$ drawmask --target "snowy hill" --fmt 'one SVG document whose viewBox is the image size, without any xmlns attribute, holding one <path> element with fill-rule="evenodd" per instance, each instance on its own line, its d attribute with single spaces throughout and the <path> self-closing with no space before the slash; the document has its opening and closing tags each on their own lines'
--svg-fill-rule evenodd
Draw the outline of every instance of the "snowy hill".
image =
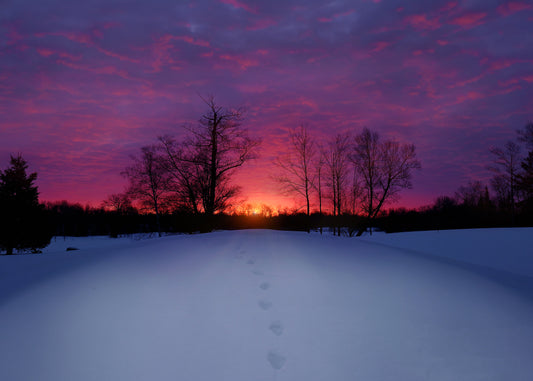
<svg viewBox="0 0 533 381">
<path fill-rule="evenodd" d="M 533 369 L 533 296 L 528 289 L 519 287 L 530 278 L 533 229 L 508 229 L 453 232 L 433 232 L 407 233 L 351 239 L 292 232 L 262 231 L 236 231 L 135 241 L 127 239 L 83 238 L 54 241 L 43 255 L 0 257 L 0 380 L 348 380 L 531 380 Z M 64 252 L 68 246 L 79 247 L 78 251 Z"/>
</svg>

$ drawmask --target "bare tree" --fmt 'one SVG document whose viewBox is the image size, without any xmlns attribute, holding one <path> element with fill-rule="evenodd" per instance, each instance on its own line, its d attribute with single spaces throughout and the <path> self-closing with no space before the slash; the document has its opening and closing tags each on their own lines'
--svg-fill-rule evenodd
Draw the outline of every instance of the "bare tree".
<svg viewBox="0 0 533 381">
<path fill-rule="evenodd" d="M 520 170 L 520 146 L 512 141 L 508 141 L 503 148 L 491 147 L 490 151 L 494 156 L 494 162 L 495 166 L 489 166 L 489 169 L 495 174 L 490 183 L 498 196 L 500 205 L 510 209 L 512 218 L 514 223 L 515 207 L 518 195 L 517 190 L 518 178 Z"/>
<path fill-rule="evenodd" d="M 114 211 L 119 214 L 124 214 L 134 209 L 129 196 L 127 193 L 120 193 L 118 194 L 112 194 L 107 197 L 102 203 L 102 207 L 106 208 L 106 209 Z"/>
<path fill-rule="evenodd" d="M 316 162 L 316 180 L 314 186 L 317 192 L 318 199 L 319 205 L 319 215 L 321 219 L 323 212 L 322 207 L 323 192 L 322 190 L 323 176 L 325 161 L 325 155 L 323 149 L 319 149 L 318 158 Z M 322 222 L 320 219 L 320 234 L 324 233 L 323 232 Z"/>
<path fill-rule="evenodd" d="M 169 136 L 159 137 L 160 147 L 162 152 L 161 159 L 161 165 L 168 173 L 170 177 L 169 182 L 169 190 L 174 194 L 175 208 L 196 214 L 202 210 L 202 194 L 201 190 L 203 169 L 195 163 L 195 153 L 191 148 Z"/>
<path fill-rule="evenodd" d="M 326 151 L 325 160 L 330 180 L 328 185 L 331 187 L 332 196 L 333 215 L 341 215 L 346 205 L 346 201 L 347 185 L 349 169 L 349 152 L 351 135 L 347 133 L 336 135 L 334 139 L 329 144 L 328 150 Z"/>
<path fill-rule="evenodd" d="M 315 164 L 316 168 L 316 174 L 315 181 L 313 186 L 317 193 L 319 208 L 319 214 L 322 215 L 322 208 L 323 190 L 322 186 L 323 184 L 325 157 L 324 153 L 322 149 L 320 149 L 317 155 L 317 159 Z"/>
<path fill-rule="evenodd" d="M 355 137 L 355 144 L 354 151 L 351 156 L 355 168 L 362 180 L 364 189 L 364 193 L 362 198 L 363 210 L 367 213 L 369 221 L 375 213 L 375 203 L 377 198 L 375 194 L 380 184 L 382 162 L 378 133 L 369 130 L 365 128 L 362 133 Z"/>
<path fill-rule="evenodd" d="M 531 121 L 526 124 L 526 126 L 522 129 L 517 130 L 519 136 L 518 140 L 521 142 L 526 143 L 526 145 L 529 149 L 533 149 L 533 122 Z"/>
<path fill-rule="evenodd" d="M 326 184 L 330 191 L 329 196 L 332 202 L 332 212 L 333 216 L 340 216 L 347 209 L 348 180 L 349 168 L 350 164 L 349 157 L 350 142 L 351 136 L 347 133 L 336 135 L 328 144 L 327 148 L 323 152 L 324 161 L 327 175 L 327 179 Z M 340 236 L 340 226 L 336 233 Z M 335 226 L 334 233 L 335 235 Z"/>
<path fill-rule="evenodd" d="M 128 193 L 132 198 L 140 201 L 144 209 L 155 213 L 156 217 L 156 222 L 159 236 L 161 237 L 160 214 L 163 207 L 164 210 L 167 193 L 169 180 L 168 173 L 160 164 L 161 160 L 157 153 L 156 147 L 152 146 L 146 146 L 141 148 L 141 152 L 140 156 L 133 156 L 132 159 L 134 163 L 125 169 L 123 175 L 129 179 L 129 183 Z"/>
<path fill-rule="evenodd" d="M 533 211 L 533 150 L 529 152 L 527 157 L 522 161 L 521 166 L 522 170 L 517 178 L 518 182 L 517 186 L 521 194 L 522 200 L 526 209 Z"/>
<path fill-rule="evenodd" d="M 277 158 L 274 164 L 282 170 L 281 174 L 275 176 L 275 179 L 281 186 L 282 193 L 298 195 L 305 199 L 307 216 L 310 216 L 310 195 L 314 185 L 315 175 L 313 171 L 313 160 L 316 154 L 316 147 L 309 134 L 307 126 L 301 124 L 298 128 L 290 130 L 290 142 L 289 151 L 284 155 Z"/>
<path fill-rule="evenodd" d="M 260 143 L 260 139 L 253 139 L 248 136 L 248 131 L 241 126 L 244 110 L 223 108 L 216 103 L 214 96 L 209 96 L 203 100 L 208 107 L 208 111 L 202 116 L 198 126 L 188 129 L 193 135 L 184 144 L 192 149 L 189 154 L 184 156 L 182 161 L 194 164 L 204 213 L 211 216 L 216 212 L 225 210 L 228 205 L 228 201 L 239 192 L 239 187 L 231 185 L 230 180 L 233 173 L 247 161 L 256 157 L 256 149 Z"/>
<path fill-rule="evenodd" d="M 351 191 L 350 195 L 351 211 L 352 215 L 356 215 L 357 213 L 357 204 L 360 199 L 362 194 L 362 190 L 359 177 L 357 172 L 357 168 L 354 166 L 352 166 L 352 174 Z"/>
<path fill-rule="evenodd" d="M 367 218 L 367 226 L 371 226 L 374 218 L 378 215 L 382 207 L 385 203 L 394 199 L 402 189 L 412 187 L 411 178 L 413 169 L 418 169 L 422 166 L 416 158 L 415 146 L 411 144 L 401 144 L 395 141 L 381 141 L 378 133 L 365 128 L 360 134 L 355 137 L 355 145 L 351 158 L 361 179 L 362 184 L 362 206 Z M 366 229 L 366 225 L 359 229 L 357 235 L 360 236 Z"/>
<path fill-rule="evenodd" d="M 518 130 L 519 137 L 519 141 L 525 143 L 527 148 L 529 151 L 527 155 L 523 160 L 521 164 L 521 171 L 518 176 L 518 189 L 521 196 L 523 207 L 529 211 L 533 210 L 533 122 L 529 121 L 522 130 Z"/>
<path fill-rule="evenodd" d="M 460 186 L 455 193 L 455 199 L 461 204 L 465 206 L 474 207 L 481 206 L 484 204 L 488 203 L 488 190 L 486 186 L 481 182 L 476 180 L 477 181 L 469 181 L 468 185 Z"/>
</svg>

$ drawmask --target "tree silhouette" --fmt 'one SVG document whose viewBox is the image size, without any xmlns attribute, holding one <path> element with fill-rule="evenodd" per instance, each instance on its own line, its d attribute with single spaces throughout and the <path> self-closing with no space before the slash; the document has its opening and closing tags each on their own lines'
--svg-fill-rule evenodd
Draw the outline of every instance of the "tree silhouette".
<svg viewBox="0 0 533 381">
<path fill-rule="evenodd" d="M 487 196 L 488 190 L 486 186 L 481 182 L 476 180 L 477 181 L 469 181 L 467 185 L 463 185 L 459 187 L 455 193 L 455 197 L 458 202 L 462 205 L 470 207 L 475 207 L 482 206 L 487 203 Z"/>
<path fill-rule="evenodd" d="M 293 194 L 301 196 L 305 199 L 307 216 L 310 216 L 310 195 L 315 183 L 315 175 L 313 169 L 313 162 L 316 152 L 316 147 L 309 134 L 308 129 L 305 125 L 300 125 L 298 128 L 290 130 L 290 140 L 289 151 L 284 155 L 277 158 L 274 164 L 283 171 L 273 179 L 281 185 L 281 191 L 285 194 Z"/>
<path fill-rule="evenodd" d="M 509 209 L 511 213 L 511 217 L 514 224 L 515 211 L 518 194 L 517 190 L 518 182 L 518 178 L 520 170 L 520 146 L 512 141 L 508 141 L 505 145 L 503 149 L 498 147 L 491 147 L 490 151 L 494 156 L 494 160 L 495 166 L 489 166 L 489 169 L 495 174 L 491 181 L 492 186 L 498 196 L 500 206 Z"/>
<path fill-rule="evenodd" d="M 416 159 L 415 146 L 411 144 L 401 144 L 395 141 L 381 141 L 378 133 L 365 128 L 355 139 L 355 146 L 351 158 L 362 181 L 362 206 L 367 218 L 367 224 L 369 228 L 384 204 L 397 196 L 400 190 L 411 187 L 412 169 L 420 169 L 420 162 Z M 357 233 L 358 237 L 366 230 L 364 226 Z"/>
<path fill-rule="evenodd" d="M 519 136 L 518 139 L 521 142 L 525 143 L 528 148 L 533 150 L 533 121 L 532 123 L 531 121 L 527 123 L 523 129 L 519 129 L 517 132 Z"/>
<path fill-rule="evenodd" d="M 519 130 L 518 129 L 519 141 L 525 143 L 526 147 L 529 151 L 527 155 L 521 163 L 521 172 L 518 176 L 518 190 L 521 195 L 523 209 L 530 212 L 533 211 L 533 122 L 529 121 L 523 129 Z"/>
<path fill-rule="evenodd" d="M 330 180 L 328 184 L 331 189 L 331 194 L 333 210 L 333 215 L 341 215 L 345 209 L 346 203 L 345 197 L 347 192 L 349 167 L 350 165 L 349 158 L 350 142 L 351 136 L 347 133 L 336 135 L 329 143 L 328 149 L 325 153 L 325 160 Z"/>
<path fill-rule="evenodd" d="M 324 150 L 321 147 L 319 150 L 318 157 L 315 163 L 316 167 L 316 179 L 314 187 L 317 192 L 319 207 L 319 215 L 322 220 L 323 212 L 322 204 L 323 194 L 323 186 L 322 188 L 324 174 L 325 156 Z M 320 221 L 320 235 L 323 231 L 322 221 Z"/>
<path fill-rule="evenodd" d="M 126 168 L 123 173 L 130 181 L 129 187 L 127 192 L 132 198 L 140 201 L 144 209 L 155 213 L 158 235 L 161 236 L 160 214 L 167 205 L 167 199 L 169 179 L 168 174 L 160 164 L 161 160 L 158 156 L 155 146 L 146 146 L 141 149 L 141 156 L 133 156 L 134 164 Z"/>
<path fill-rule="evenodd" d="M 522 196 L 523 200 L 524 208 L 530 211 L 533 211 L 533 150 L 529 152 L 527 157 L 522 161 L 521 166 L 522 170 L 518 177 L 518 188 Z"/>
<path fill-rule="evenodd" d="M 102 203 L 102 207 L 108 210 L 115 212 L 119 215 L 127 214 L 135 210 L 131 202 L 130 196 L 126 193 L 120 193 L 118 194 L 112 194 L 107 197 Z"/>
<path fill-rule="evenodd" d="M 346 209 L 346 201 L 345 197 L 347 193 L 349 168 L 350 164 L 349 158 L 350 142 L 351 136 L 348 132 L 343 134 L 338 134 L 332 139 L 324 152 L 324 159 L 329 180 L 327 182 L 331 192 L 333 216 L 341 216 Z M 340 228 L 334 229 L 334 234 L 336 230 L 339 237 L 341 233 Z"/>
<path fill-rule="evenodd" d="M 200 166 L 195 163 L 195 156 L 193 147 L 186 146 L 183 142 L 179 142 L 170 136 L 161 136 L 159 140 L 162 153 L 161 158 L 161 165 L 170 175 L 169 190 L 173 193 L 175 202 L 174 209 L 195 214 L 199 214 L 202 209 L 202 176 L 204 172 Z"/>
<path fill-rule="evenodd" d="M 38 187 L 34 185 L 38 173 L 27 174 L 27 163 L 20 154 L 16 156 L 11 156 L 10 165 L 6 170 L 0 172 L 0 249 L 5 250 L 8 255 L 13 254 L 14 250 L 20 251 L 29 250 L 36 252 L 49 244 L 52 233 L 47 223 L 43 205 L 39 204 L 38 197 Z"/>
<path fill-rule="evenodd" d="M 209 216 L 227 208 L 229 200 L 237 195 L 240 189 L 239 187 L 231 184 L 231 178 L 235 171 L 246 162 L 256 157 L 256 148 L 260 145 L 260 140 L 249 137 L 247 129 L 242 127 L 243 109 L 228 109 L 218 105 L 213 95 L 203 99 L 208 108 L 207 112 L 203 114 L 197 126 L 188 128 L 192 135 L 184 142 L 185 149 L 179 158 L 179 165 L 192 164 L 192 172 L 196 178 L 191 190 L 199 191 L 204 213 Z"/>
</svg>

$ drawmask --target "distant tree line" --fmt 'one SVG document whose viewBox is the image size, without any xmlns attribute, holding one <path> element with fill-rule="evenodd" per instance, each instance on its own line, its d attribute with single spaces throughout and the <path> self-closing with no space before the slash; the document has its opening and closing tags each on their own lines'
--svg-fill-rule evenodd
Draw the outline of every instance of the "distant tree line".
<svg viewBox="0 0 533 381">
<path fill-rule="evenodd" d="M 489 150 L 493 158 L 493 163 L 487 167 L 493 174 L 487 184 L 477 180 L 472 180 L 458 188 L 454 195 L 441 196 L 436 199 L 433 205 L 414 210 L 400 209 L 390 210 L 378 218 L 378 225 L 386 231 L 391 232 L 414 230 L 426 230 L 497 227 L 526 226 L 533 226 L 533 122 L 528 122 L 523 129 L 517 130 L 517 141 L 507 141 L 503 147 L 490 147 Z M 527 154 L 521 154 L 525 147 Z"/>
<path fill-rule="evenodd" d="M 231 181 L 233 175 L 244 163 L 256 157 L 260 140 L 249 137 L 247 129 L 242 126 L 243 110 L 220 107 L 212 96 L 203 99 L 208 109 L 201 117 L 197 125 L 187 126 L 188 135 L 180 141 L 171 136 L 160 136 L 156 143 L 142 148 L 139 155 L 132 157 L 132 164 L 123 171 L 130 183 L 123 195 L 112 195 L 105 203 L 112 206 L 121 198 L 134 200 L 142 212 L 153 214 L 158 233 L 162 232 L 161 216 L 165 214 L 187 215 L 187 222 L 203 220 L 205 224 L 202 230 L 212 230 L 222 218 L 213 216 L 229 213 L 240 188 Z M 421 167 L 417 159 L 414 145 L 400 143 L 394 140 L 382 140 L 378 133 L 365 128 L 358 134 L 342 133 L 319 145 L 306 126 L 302 125 L 289 131 L 288 151 L 274 161 L 278 170 L 273 177 L 280 186 L 281 192 L 299 197 L 303 200 L 306 219 L 305 230 L 310 230 L 318 222 L 310 217 L 313 211 L 322 217 L 329 213 L 334 217 L 357 216 L 358 224 L 350 226 L 350 234 L 362 234 L 374 221 L 387 203 L 396 198 L 402 189 L 411 187 L 412 171 Z"/>
<path fill-rule="evenodd" d="M 222 229 L 226 230 L 255 228 L 283 230 L 296 230 L 305 231 L 310 227 L 317 230 L 321 228 L 334 230 L 338 228 L 344 231 L 349 227 L 360 224 L 363 217 L 350 215 L 336 216 L 328 214 L 311 213 L 309 217 L 305 214 L 292 211 L 285 211 L 275 214 L 218 213 L 212 216 L 208 216 L 202 213 L 197 214 L 186 212 L 175 211 L 162 213 L 159 222 L 162 231 L 168 233 L 192 233 L 205 232 L 209 229 Z M 141 213 L 135 208 L 125 211 L 114 210 L 106 206 L 94 207 L 88 205 L 84 206 L 78 203 L 70 203 L 65 201 L 43 203 L 44 209 L 47 214 L 47 223 L 56 239 L 66 236 L 79 236 L 106 235 L 113 237 L 157 233 L 156 219 L 153 213 Z"/>
<path fill-rule="evenodd" d="M 290 130 L 288 150 L 275 161 L 276 172 L 273 176 L 283 193 L 293 195 L 300 199 L 302 207 L 275 213 L 265 205 L 256 213 L 237 212 L 233 202 L 241 189 L 231 181 L 233 175 L 244 163 L 256 157 L 260 141 L 249 137 L 246 129 L 242 127 L 243 111 L 219 107 L 212 96 L 204 99 L 207 110 L 196 126 L 187 126 L 188 136 L 180 141 L 171 136 L 159 136 L 156 143 L 142 148 L 122 174 L 130 181 L 125 192 L 110 195 L 97 207 L 74 204 L 66 201 L 39 203 L 36 173 L 27 173 L 28 165 L 21 155 L 11 156 L 10 165 L 0 173 L 0 253 L 30 252 L 37 253 L 50 242 L 51 236 L 124 235 L 142 233 L 190 233 L 224 229 L 261 228 L 310 231 L 330 231 L 335 234 L 360 235 L 376 227 L 388 232 L 423 230 L 512 226 L 533 226 L 533 122 L 517 131 L 517 139 L 506 143 L 503 147 L 489 147 L 494 162 L 486 167 L 494 174 L 487 184 L 475 179 L 459 187 L 454 195 L 439 196 L 432 205 L 413 210 L 384 208 L 398 198 L 400 190 L 411 187 L 412 171 L 420 168 L 414 145 L 381 138 L 379 134 L 366 128 L 356 134 L 342 133 L 319 143 L 305 124 Z"/>
<path fill-rule="evenodd" d="M 288 230 L 324 230 L 339 234 L 352 235 L 370 226 L 389 232 L 533 225 L 533 123 L 529 123 L 518 132 L 517 142 L 507 142 L 503 148 L 489 148 L 495 162 L 487 166 L 494 175 L 486 184 L 475 179 L 459 187 L 454 194 L 438 197 L 432 205 L 410 210 L 403 208 L 381 210 L 387 201 L 394 200 L 400 190 L 409 187 L 410 171 L 419 167 L 412 145 L 382 141 L 378 134 L 365 129 L 358 135 L 340 134 L 321 145 L 317 144 L 305 126 L 291 130 L 291 151 L 277 159 L 278 175 L 274 177 L 284 192 L 299 196 L 304 208 L 287 209 L 276 214 L 267 205 L 257 210 L 256 214 L 230 209 L 231 197 L 221 197 L 225 200 L 224 207 L 220 207 L 211 215 L 205 213 L 201 192 L 192 192 L 192 181 L 197 177 L 172 175 L 186 183 L 181 187 L 166 188 L 171 175 L 154 176 L 150 169 L 153 164 L 163 174 L 170 165 L 183 170 L 178 161 L 168 160 L 182 156 L 165 154 L 166 146 L 141 150 L 141 157 L 145 158 L 146 179 L 153 179 L 142 184 L 145 190 L 154 189 L 152 196 L 139 195 L 138 190 L 111 195 L 98 207 L 84 206 L 63 201 L 43 204 L 55 236 L 106 234 L 114 237 L 128 234 L 158 232 L 190 233 L 221 229 L 266 228 Z M 163 140 L 170 148 L 178 145 L 169 136 Z M 136 208 L 132 202 L 136 196 L 145 201 Z M 160 214 L 159 219 L 155 218 L 155 204 L 157 200 Z M 152 162 L 150 152 L 159 154 L 157 162 Z M 199 171 L 202 167 L 187 166 L 187 171 Z M 528 150 L 527 155 L 519 155 L 524 146 Z M 136 165 L 138 156 L 129 170 Z M 227 183 L 224 189 L 232 189 Z"/>
<path fill-rule="evenodd" d="M 376 132 L 366 128 L 358 132 L 341 133 L 326 140 L 319 140 L 306 125 L 290 129 L 287 150 L 275 160 L 276 173 L 272 175 L 283 194 L 294 196 L 301 201 L 300 206 L 275 218 L 268 211 L 252 220 L 239 215 L 241 222 L 237 222 L 235 214 L 230 218 L 239 187 L 231 182 L 232 175 L 247 161 L 256 157 L 260 141 L 251 138 L 241 124 L 243 117 L 242 110 L 227 109 L 218 105 L 212 96 L 204 99 L 207 109 L 197 126 L 187 126 L 190 135 L 179 142 L 170 136 L 159 137 L 156 144 L 142 148 L 141 153 L 123 173 L 131 182 L 123 197 L 137 200 L 141 213 L 153 213 L 158 232 L 162 231 L 160 214 L 174 216 L 173 231 L 197 230 L 207 231 L 217 228 L 256 226 L 285 228 L 299 222 L 298 229 L 305 230 L 330 228 L 337 234 L 360 235 L 374 227 L 394 231 L 398 229 L 432 229 L 473 226 L 509 226 L 530 224 L 532 184 L 532 123 L 518 131 L 518 142 L 507 142 L 504 147 L 490 147 L 495 162 L 487 168 L 495 174 L 488 185 L 474 180 L 460 187 L 454 196 L 439 196 L 434 205 L 410 211 L 404 209 L 386 210 L 396 200 L 403 189 L 412 188 L 412 172 L 421 168 L 414 145 L 383 138 Z M 419 222 L 399 224 L 393 221 L 415 215 Z M 520 156 L 522 143 L 531 150 L 526 158 Z M 288 214 L 299 216 L 291 219 Z"/>
</svg>

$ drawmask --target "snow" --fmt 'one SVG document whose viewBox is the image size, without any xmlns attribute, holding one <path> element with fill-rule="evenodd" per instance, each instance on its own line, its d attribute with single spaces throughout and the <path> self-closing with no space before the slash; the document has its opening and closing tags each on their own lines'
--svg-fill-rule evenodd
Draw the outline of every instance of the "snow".
<svg viewBox="0 0 533 381">
<path fill-rule="evenodd" d="M 488 267 L 498 270 L 502 270 L 526 276 L 533 276 L 533 228 L 499 228 L 497 229 L 474 229 L 435 231 L 412 232 L 392 234 L 375 234 L 371 236 L 367 235 L 363 238 L 370 242 L 377 242 L 397 248 L 401 248 L 439 257 Z"/>
<path fill-rule="evenodd" d="M 144 240 L 110 239 L 103 237 L 56 239 L 42 255 L 0 256 L 0 380 L 307 380 L 530 380 L 533 373 L 533 292 L 525 286 L 531 275 L 533 229 L 493 229 L 483 230 L 380 234 L 357 239 L 304 233 L 254 230 L 175 236 Z M 81 250 L 65 252 L 66 247 L 76 247 Z"/>
</svg>

